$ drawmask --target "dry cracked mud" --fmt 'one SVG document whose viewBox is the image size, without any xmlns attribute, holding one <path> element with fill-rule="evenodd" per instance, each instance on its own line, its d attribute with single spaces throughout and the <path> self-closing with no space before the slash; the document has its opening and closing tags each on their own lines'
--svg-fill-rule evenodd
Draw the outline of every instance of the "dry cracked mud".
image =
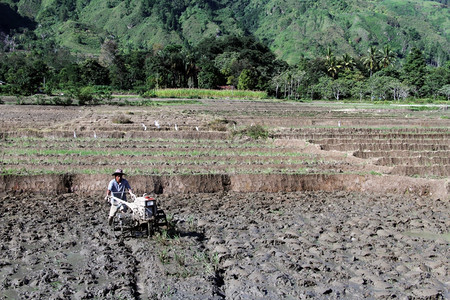
<svg viewBox="0 0 450 300">
<path fill-rule="evenodd" d="M 0 203 L 0 234 L 1 238 L 0 279 L 0 299 L 273 299 L 301 299 L 308 298 L 329 299 L 394 298 L 445 299 L 449 297 L 450 226 L 448 201 L 432 200 L 415 196 L 388 195 L 348 192 L 318 192 L 287 193 L 222 193 L 171 195 L 156 195 L 169 218 L 171 226 L 150 238 L 125 235 L 120 237 L 107 226 L 108 207 L 101 194 L 85 196 L 70 194 L 48 196 L 26 193 L 2 193 Z"/>
</svg>

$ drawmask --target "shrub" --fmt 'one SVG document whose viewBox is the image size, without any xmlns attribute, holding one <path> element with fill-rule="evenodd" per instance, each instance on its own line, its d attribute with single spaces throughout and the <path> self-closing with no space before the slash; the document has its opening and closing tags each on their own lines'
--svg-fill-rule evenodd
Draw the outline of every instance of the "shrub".
<svg viewBox="0 0 450 300">
<path fill-rule="evenodd" d="M 80 105 L 97 105 L 102 103 L 105 99 L 107 102 L 111 102 L 112 98 L 112 94 L 110 88 L 106 86 L 86 86 L 75 90 L 74 95 L 78 100 Z"/>
<path fill-rule="evenodd" d="M 269 132 L 263 126 L 259 125 L 252 125 L 250 126 L 245 128 L 241 130 L 234 133 L 236 136 L 236 134 L 242 136 L 247 136 L 255 140 L 260 138 L 263 139 L 267 139 L 269 136 Z"/>
<path fill-rule="evenodd" d="M 99 103 L 106 100 L 109 103 L 109 105 L 112 100 L 112 94 L 111 87 L 107 86 L 94 86 L 94 96 Z"/>
<path fill-rule="evenodd" d="M 12 93 L 11 85 L 7 84 L 3 85 L 0 85 L 0 94 L 2 94 L 7 95 Z"/>
<path fill-rule="evenodd" d="M 72 98 L 70 96 L 66 96 L 60 97 L 61 96 L 56 96 L 51 99 L 51 103 L 54 105 L 63 106 L 70 106 L 73 102 Z"/>
<path fill-rule="evenodd" d="M 94 92 L 92 87 L 84 87 L 80 89 L 78 89 L 75 91 L 75 95 L 79 102 L 79 105 L 87 105 L 92 103 L 94 99 L 93 95 L 93 91 Z"/>
<path fill-rule="evenodd" d="M 145 86 L 135 86 L 133 89 L 133 91 L 141 96 L 143 96 L 147 91 L 147 87 Z"/>
<path fill-rule="evenodd" d="M 16 95 L 16 104 L 19 105 L 24 105 L 26 104 L 25 99 L 25 97 L 21 95 Z"/>
<path fill-rule="evenodd" d="M 208 124 L 208 126 L 210 130 L 221 131 L 227 131 L 229 125 L 233 124 L 234 126 L 236 123 L 237 122 L 224 119 L 216 119 Z"/>
<path fill-rule="evenodd" d="M 154 90 L 151 90 L 143 92 L 141 96 L 145 98 L 155 98 L 156 96 L 156 94 Z"/>
<path fill-rule="evenodd" d="M 129 118 L 124 115 L 118 115 L 120 116 L 115 116 L 112 120 L 113 123 L 116 124 L 131 124 L 134 122 Z"/>
<path fill-rule="evenodd" d="M 33 104 L 40 105 L 46 105 L 47 103 L 47 102 L 44 96 L 42 95 L 35 95 L 33 100 Z"/>
</svg>

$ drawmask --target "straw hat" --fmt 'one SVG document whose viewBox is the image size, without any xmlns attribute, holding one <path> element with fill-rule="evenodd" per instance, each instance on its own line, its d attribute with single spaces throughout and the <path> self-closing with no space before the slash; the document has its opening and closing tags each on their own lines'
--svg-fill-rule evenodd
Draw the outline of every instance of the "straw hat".
<svg viewBox="0 0 450 300">
<path fill-rule="evenodd" d="M 124 174 L 122 169 L 116 169 L 116 171 L 112 174 L 113 176 L 118 175 L 126 175 L 125 172 Z"/>
</svg>

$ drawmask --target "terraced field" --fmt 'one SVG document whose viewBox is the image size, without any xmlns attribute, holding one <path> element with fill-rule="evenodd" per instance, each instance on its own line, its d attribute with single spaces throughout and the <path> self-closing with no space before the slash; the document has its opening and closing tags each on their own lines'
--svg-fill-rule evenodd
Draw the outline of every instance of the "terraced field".
<svg viewBox="0 0 450 300">
<path fill-rule="evenodd" d="M 371 159 L 374 164 L 378 165 L 394 167 L 390 174 L 424 177 L 448 177 L 450 174 L 450 166 L 449 162 L 450 152 L 450 133 L 448 128 L 410 128 L 382 129 L 362 128 L 358 129 L 350 128 L 343 129 L 323 130 L 319 133 L 317 129 L 310 130 L 301 130 L 282 135 L 278 135 L 278 137 L 298 138 L 319 145 L 322 150 L 347 152 L 356 157 L 367 159 Z"/>
<path fill-rule="evenodd" d="M 75 107 L 25 106 L 5 105 L 1 113 L 2 161 L 2 174 L 7 176 L 51 174 L 70 175 L 106 175 L 118 166 L 124 168 L 130 176 L 225 175 L 277 175 L 282 176 L 315 175 L 353 175 L 371 178 L 377 182 L 394 175 L 405 176 L 406 190 L 414 183 L 411 179 L 416 178 L 444 180 L 449 176 L 450 139 L 449 112 L 443 107 L 423 111 L 401 106 L 379 106 L 348 104 L 308 104 L 284 102 L 221 100 L 202 100 L 198 103 L 175 106 L 137 107 Z M 248 132 L 255 128 L 266 131 L 264 138 L 250 138 Z M 280 176 L 279 181 L 286 181 Z"/>
</svg>

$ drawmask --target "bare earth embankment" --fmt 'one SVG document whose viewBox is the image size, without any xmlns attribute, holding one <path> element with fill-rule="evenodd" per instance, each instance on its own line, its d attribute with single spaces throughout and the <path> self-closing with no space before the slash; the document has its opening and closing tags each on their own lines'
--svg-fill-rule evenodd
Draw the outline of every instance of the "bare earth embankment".
<svg viewBox="0 0 450 300">
<path fill-rule="evenodd" d="M 280 103 L 221 100 L 202 100 L 203 104 L 166 107 L 66 107 L 2 105 L 0 113 L 1 142 L 0 212 L 1 220 L 0 299 L 200 299 L 403 298 L 444 299 L 450 296 L 449 266 L 450 220 L 449 189 L 450 120 L 448 110 L 416 111 L 404 108 L 355 105 Z M 107 227 L 108 206 L 102 198 L 111 172 L 118 167 L 124 168 L 138 195 L 147 192 L 157 197 L 170 220 L 170 225 L 151 239 L 127 236 L 119 238 Z M 269 131 L 269 138 L 254 140 L 241 133 L 260 124 Z"/>
</svg>

